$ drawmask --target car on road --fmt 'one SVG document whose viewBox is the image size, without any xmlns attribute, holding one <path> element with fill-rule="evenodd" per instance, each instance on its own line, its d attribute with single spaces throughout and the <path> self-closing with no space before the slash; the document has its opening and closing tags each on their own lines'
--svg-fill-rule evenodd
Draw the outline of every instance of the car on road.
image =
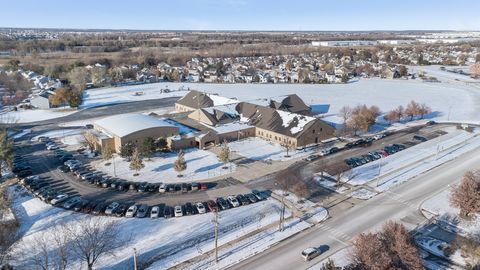
<svg viewBox="0 0 480 270">
<path fill-rule="evenodd" d="M 159 207 L 157 206 L 153 206 L 151 209 L 150 214 L 150 218 L 154 219 L 159 217 Z"/>
<path fill-rule="evenodd" d="M 206 210 L 204 205 L 202 204 L 204 203 L 199 202 L 195 203 L 195 205 L 196 209 L 199 214 L 202 214 L 206 213 Z"/>
<path fill-rule="evenodd" d="M 309 261 L 316 257 L 320 255 L 321 253 L 319 249 L 314 247 L 310 247 L 302 251 L 301 255 L 302 257 L 305 261 Z"/>
<path fill-rule="evenodd" d="M 305 160 L 308 161 L 313 161 L 318 159 L 319 157 L 319 155 L 313 154 L 314 155 L 309 155 L 308 158 L 307 156 Z"/>
<path fill-rule="evenodd" d="M 134 217 L 136 213 L 138 208 L 137 205 L 131 205 L 127 210 L 125 214 L 125 217 L 129 218 Z"/>
<path fill-rule="evenodd" d="M 178 205 L 174 207 L 174 215 L 175 217 L 179 217 L 183 216 L 183 213 L 182 206 Z"/>
<path fill-rule="evenodd" d="M 235 196 L 230 195 L 230 196 L 227 197 L 227 200 L 231 206 L 235 208 L 235 207 L 239 207 L 240 205 L 239 201 L 237 200 Z"/>
<path fill-rule="evenodd" d="M 70 195 L 62 193 L 64 194 L 62 194 L 58 195 L 49 202 L 53 205 L 55 205 L 61 203 L 65 201 L 70 197 L 68 196 Z"/>
<path fill-rule="evenodd" d="M 69 199 L 63 203 L 63 208 L 68 209 L 72 209 L 76 204 L 81 202 L 82 200 L 81 198 L 77 196 L 78 197 L 73 197 Z"/>
<path fill-rule="evenodd" d="M 147 216 L 148 212 L 148 210 L 149 206 L 145 204 L 141 204 L 138 208 L 136 213 L 136 217 L 139 218 L 143 218 Z"/>
<path fill-rule="evenodd" d="M 106 208 L 104 213 L 107 215 L 111 215 L 114 214 L 115 210 L 119 207 L 120 204 L 117 202 L 113 202 Z"/>
</svg>

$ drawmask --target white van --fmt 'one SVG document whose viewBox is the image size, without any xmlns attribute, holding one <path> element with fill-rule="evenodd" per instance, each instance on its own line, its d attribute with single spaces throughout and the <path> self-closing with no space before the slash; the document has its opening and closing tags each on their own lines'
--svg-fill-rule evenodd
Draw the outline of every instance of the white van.
<svg viewBox="0 0 480 270">
<path fill-rule="evenodd" d="M 305 261 L 309 261 L 321 254 L 320 250 L 316 248 L 312 247 L 310 247 L 306 249 L 301 252 L 302 257 Z"/>
</svg>

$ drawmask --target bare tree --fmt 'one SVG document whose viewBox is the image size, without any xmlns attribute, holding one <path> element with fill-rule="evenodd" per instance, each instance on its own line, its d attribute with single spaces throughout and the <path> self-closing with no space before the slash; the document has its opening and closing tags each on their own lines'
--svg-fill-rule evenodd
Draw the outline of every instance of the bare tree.
<svg viewBox="0 0 480 270">
<path fill-rule="evenodd" d="M 343 123 L 343 133 L 346 133 L 347 126 L 347 122 L 350 118 L 352 114 L 352 109 L 348 106 L 343 106 L 339 111 L 340 116 L 342 117 Z"/>
<path fill-rule="evenodd" d="M 420 255 L 411 235 L 403 225 L 395 222 L 390 221 L 385 224 L 380 232 L 374 233 L 362 233 L 354 240 L 352 258 L 355 265 L 362 269 L 413 269 L 424 269 Z"/>
<path fill-rule="evenodd" d="M 454 187 L 451 193 L 450 198 L 450 202 L 452 206 L 459 208 L 462 216 L 467 217 L 475 213 L 480 213 L 480 171 L 469 171 L 463 176 L 462 180 L 459 185 Z"/>
<path fill-rule="evenodd" d="M 82 139 L 80 143 L 85 146 L 89 148 L 90 150 L 94 150 L 97 144 L 97 140 L 95 136 L 92 133 L 88 132 L 84 132 L 82 135 Z"/>
<path fill-rule="evenodd" d="M 130 236 L 123 237 L 124 234 L 120 233 L 120 225 L 114 221 L 96 218 L 87 218 L 80 221 L 78 226 L 72 227 L 69 232 L 72 243 L 72 250 L 81 260 L 87 264 L 87 269 L 92 270 L 96 262 L 102 257 L 106 255 L 114 255 L 117 249 L 126 245 L 129 241 Z"/>
<path fill-rule="evenodd" d="M 410 117 L 410 121 L 413 120 L 414 117 L 419 115 L 419 113 L 420 105 L 416 102 L 412 100 L 407 106 L 405 110 L 405 112 L 406 116 Z"/>
</svg>

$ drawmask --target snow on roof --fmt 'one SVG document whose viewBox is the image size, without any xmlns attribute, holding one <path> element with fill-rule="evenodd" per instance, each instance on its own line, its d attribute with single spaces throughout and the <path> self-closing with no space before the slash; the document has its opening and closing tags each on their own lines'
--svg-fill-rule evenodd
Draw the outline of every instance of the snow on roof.
<svg viewBox="0 0 480 270">
<path fill-rule="evenodd" d="M 104 129 L 104 131 L 119 137 L 123 137 L 132 133 L 151 128 L 160 127 L 176 127 L 166 121 L 161 120 L 151 116 L 139 114 L 128 114 L 126 115 L 117 115 L 108 117 L 95 121 L 94 124 Z"/>
<path fill-rule="evenodd" d="M 253 127 L 247 123 L 243 122 L 237 122 L 239 121 L 236 122 L 228 123 L 220 125 L 214 126 L 212 126 L 205 124 L 204 125 L 211 129 L 212 129 L 219 134 L 223 134 L 238 131 L 240 131 Z"/>
<path fill-rule="evenodd" d="M 292 126 L 290 130 L 292 134 L 295 134 L 301 131 L 302 131 L 305 126 L 306 125 L 312 121 L 314 121 L 316 118 L 306 116 L 294 113 L 292 113 L 280 110 L 276 110 L 282 119 L 283 123 L 282 124 L 283 127 L 287 127 L 291 126 L 293 121 L 296 119 L 297 123 L 296 125 Z"/>
<path fill-rule="evenodd" d="M 224 97 L 212 94 L 207 94 L 209 98 L 213 101 L 214 105 L 214 106 L 218 106 L 227 104 L 238 103 L 239 101 L 237 100 Z"/>
</svg>

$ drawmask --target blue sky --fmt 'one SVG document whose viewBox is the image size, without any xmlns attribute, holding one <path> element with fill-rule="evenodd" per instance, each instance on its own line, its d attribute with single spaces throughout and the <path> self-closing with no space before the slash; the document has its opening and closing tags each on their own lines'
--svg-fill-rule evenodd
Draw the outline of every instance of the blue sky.
<svg viewBox="0 0 480 270">
<path fill-rule="evenodd" d="M 90 28 L 115 29 L 188 30 L 301 30 L 424 30 L 480 30 L 480 0 L 402 0 L 398 1 L 384 0 L 225 0 L 135 0 L 10 0 L 4 0 L 0 4 L 0 27 Z"/>
</svg>

